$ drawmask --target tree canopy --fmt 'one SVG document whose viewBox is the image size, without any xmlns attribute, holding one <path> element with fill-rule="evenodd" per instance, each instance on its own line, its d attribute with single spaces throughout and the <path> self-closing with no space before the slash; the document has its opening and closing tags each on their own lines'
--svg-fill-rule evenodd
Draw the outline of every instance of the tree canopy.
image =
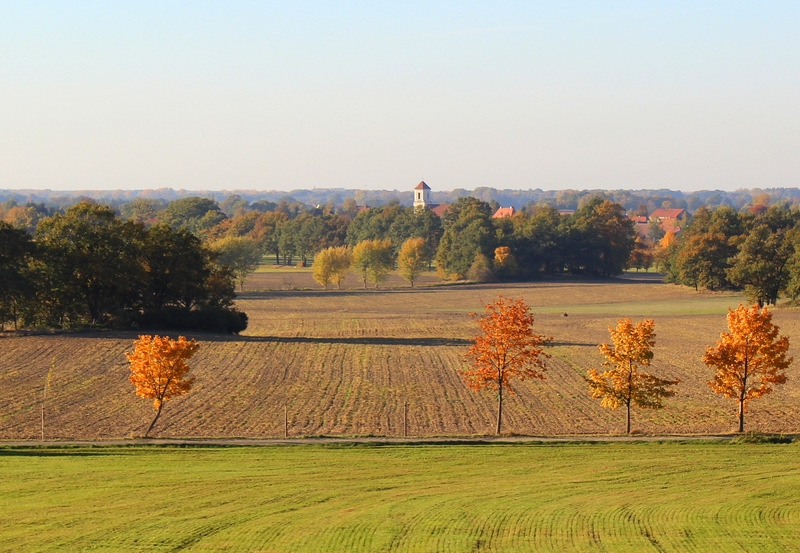
<svg viewBox="0 0 800 553">
<path fill-rule="evenodd" d="M 496 390 L 498 395 L 498 410 L 496 428 L 496 434 L 501 434 L 504 393 L 515 394 L 511 384 L 514 379 L 523 380 L 527 378 L 544 379 L 545 359 L 549 357 L 542 347 L 552 341 L 552 337 L 537 334 L 533 332 L 534 317 L 522 299 L 516 300 L 500 296 L 486 306 L 483 314 L 472 313 L 482 333 L 472 338 L 473 344 L 462 359 L 470 363 L 470 368 L 460 372 L 470 388 L 476 391 L 486 388 Z"/>
<path fill-rule="evenodd" d="M 653 356 L 652 349 L 655 343 L 654 321 L 650 319 L 634 324 L 628 317 L 619 321 L 615 329 L 609 328 L 612 344 L 604 343 L 598 346 L 606 360 L 602 364 L 609 368 L 601 373 L 594 369 L 589 369 L 587 379 L 592 397 L 602 399 L 602 406 L 615 410 L 621 406 L 626 406 L 626 433 L 631 434 L 631 409 L 633 405 L 644 408 L 657 409 L 662 408 L 662 399 L 676 395 L 671 388 L 680 381 L 663 379 L 642 371 L 640 367 L 649 367 Z"/>
<path fill-rule="evenodd" d="M 717 371 L 709 385 L 715 393 L 736 400 L 738 405 L 738 432 L 744 432 L 744 415 L 747 411 L 749 402 L 770 393 L 775 385 L 783 384 L 786 380 L 784 372 L 794 360 L 786 355 L 789 347 L 788 336 L 779 336 L 779 329 L 772 321 L 772 315 L 767 309 L 754 305 L 749 307 L 741 305 L 736 310 L 730 309 L 727 318 L 729 332 L 722 332 L 719 342 L 708 348 L 703 357 L 705 364 Z"/>
<path fill-rule="evenodd" d="M 199 347 L 195 340 L 188 341 L 182 335 L 176 340 L 160 336 L 141 335 L 134 343 L 134 351 L 126 354 L 130 364 L 131 375 L 129 380 L 136 386 L 136 396 L 153 399 L 156 415 L 144 435 L 146 438 L 155 425 L 162 411 L 164 402 L 174 397 L 188 393 L 194 382 L 194 378 L 186 376 L 190 369 L 186 362 L 195 354 Z"/>
</svg>

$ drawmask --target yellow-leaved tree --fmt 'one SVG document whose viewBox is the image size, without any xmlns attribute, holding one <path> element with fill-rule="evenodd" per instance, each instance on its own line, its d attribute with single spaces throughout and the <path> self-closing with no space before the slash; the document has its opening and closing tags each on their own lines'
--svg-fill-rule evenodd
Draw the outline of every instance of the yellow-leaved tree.
<svg viewBox="0 0 800 553">
<path fill-rule="evenodd" d="M 472 313 L 483 333 L 472 339 L 473 344 L 463 358 L 471 363 L 471 369 L 460 372 L 469 387 L 476 391 L 486 388 L 498 390 L 498 410 L 496 428 L 496 435 L 501 433 L 504 391 L 515 394 L 510 381 L 515 378 L 522 380 L 529 378 L 544 379 L 545 360 L 549 355 L 543 351 L 542 347 L 552 341 L 552 337 L 534 334 L 532 328 L 534 318 L 527 305 L 521 300 L 510 299 L 499 296 L 494 302 L 487 304 L 483 315 Z"/>
<path fill-rule="evenodd" d="M 771 392 L 773 384 L 783 384 L 786 380 L 784 372 L 792 362 L 794 358 L 785 356 L 789 346 L 788 336 L 778 336 L 779 328 L 772 323 L 772 314 L 765 308 L 761 309 L 757 304 L 750 307 L 740 305 L 736 310 L 730 310 L 727 317 L 729 332 L 722 332 L 719 342 L 708 348 L 703 357 L 705 363 L 716 370 L 715 378 L 708 383 L 714 392 L 736 400 L 738 404 L 738 432 L 744 432 L 744 418 L 749 400 L 758 398 Z"/>
<path fill-rule="evenodd" d="M 412 288 L 416 279 L 427 268 L 428 260 L 426 255 L 425 242 L 424 238 L 408 238 L 402 245 L 399 251 L 397 260 L 399 271 L 402 277 L 410 282 Z"/>
<path fill-rule="evenodd" d="M 322 250 L 314 256 L 313 267 L 313 276 L 314 280 L 327 289 L 329 283 L 335 283 L 341 289 L 341 283 L 344 279 L 346 274 L 349 269 L 351 261 L 351 254 L 350 249 L 346 246 L 340 246 L 338 247 L 329 247 Z"/>
<path fill-rule="evenodd" d="M 167 337 L 143 335 L 133 343 L 135 347 L 133 353 L 126 353 L 132 373 L 130 380 L 136 387 L 137 396 L 153 399 L 156 415 L 143 437 L 148 437 L 162 411 L 164 401 L 189 392 L 194 382 L 194 377 L 185 377 L 190 369 L 186 363 L 200 347 L 195 340 L 188 341 L 181 335 L 176 341 Z"/>
<path fill-rule="evenodd" d="M 377 288 L 380 282 L 386 279 L 389 272 L 393 269 L 394 263 L 394 252 L 390 240 L 387 239 L 383 240 L 367 240 L 360 242 L 353 248 L 352 253 L 351 268 L 363 281 L 366 289 L 368 280 L 372 280 Z"/>
<path fill-rule="evenodd" d="M 626 433 L 631 433 L 631 409 L 632 405 L 644 408 L 658 409 L 662 407 L 662 399 L 676 394 L 669 388 L 681 381 L 663 379 L 641 371 L 639 367 L 648 367 L 653 357 L 652 348 L 655 344 L 654 321 L 650 319 L 634 324 L 628 317 L 619 321 L 616 329 L 609 328 L 613 345 L 605 343 L 598 346 L 606 361 L 602 363 L 609 369 L 601 373 L 594 369 L 589 370 L 587 379 L 592 397 L 602 399 L 601 406 L 615 410 L 624 405 L 627 411 Z"/>
</svg>

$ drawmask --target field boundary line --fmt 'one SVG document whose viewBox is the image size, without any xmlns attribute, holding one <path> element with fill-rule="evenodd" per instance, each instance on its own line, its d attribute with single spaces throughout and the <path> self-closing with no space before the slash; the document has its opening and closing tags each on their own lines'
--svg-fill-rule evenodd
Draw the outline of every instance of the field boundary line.
<svg viewBox="0 0 800 553">
<path fill-rule="evenodd" d="M 433 445 L 552 444 L 570 444 L 658 442 L 710 442 L 729 441 L 737 436 L 736 434 L 714 434 L 710 435 L 649 435 L 627 436 L 620 435 L 546 436 L 428 437 L 413 438 L 393 437 L 334 437 L 262 438 L 142 438 L 95 440 L 0 440 L 0 447 L 5 448 L 27 447 L 34 448 L 69 447 L 168 446 L 262 446 L 323 445 Z"/>
</svg>

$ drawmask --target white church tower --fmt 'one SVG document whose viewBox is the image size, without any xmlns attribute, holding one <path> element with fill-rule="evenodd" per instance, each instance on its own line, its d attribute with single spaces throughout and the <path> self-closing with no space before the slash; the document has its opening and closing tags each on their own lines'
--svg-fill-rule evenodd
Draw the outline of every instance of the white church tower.
<svg viewBox="0 0 800 553">
<path fill-rule="evenodd" d="M 424 209 L 432 205 L 431 198 L 431 188 L 422 180 L 414 189 L 414 198 L 413 205 L 416 210 Z"/>
</svg>

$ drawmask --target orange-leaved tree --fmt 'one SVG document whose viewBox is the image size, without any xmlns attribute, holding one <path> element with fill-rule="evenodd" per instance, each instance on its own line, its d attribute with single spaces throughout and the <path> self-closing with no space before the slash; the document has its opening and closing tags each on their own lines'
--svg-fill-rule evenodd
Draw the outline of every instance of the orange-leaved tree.
<svg viewBox="0 0 800 553">
<path fill-rule="evenodd" d="M 627 411 L 626 433 L 631 433 L 631 406 L 635 405 L 640 407 L 658 409 L 662 407 L 662 399 L 676 394 L 669 388 L 680 381 L 659 378 L 654 375 L 640 371 L 639 367 L 648 367 L 653 357 L 652 348 L 655 344 L 654 321 L 650 319 L 633 324 L 629 318 L 619 320 L 616 329 L 609 328 L 613 345 L 605 343 L 598 346 L 606 361 L 602 363 L 609 369 L 601 373 L 594 369 L 589 370 L 587 379 L 592 397 L 602 399 L 601 406 L 615 410 L 624 404 Z"/>
<path fill-rule="evenodd" d="M 471 313 L 483 332 L 472 339 L 473 344 L 462 359 L 471 363 L 471 369 L 460 371 L 468 386 L 476 391 L 486 388 L 498 390 L 498 408 L 496 434 L 500 435 L 502 420 L 503 398 L 504 390 L 513 396 L 514 392 L 510 384 L 512 379 L 538 378 L 544 380 L 545 360 L 549 355 L 543 351 L 542 346 L 552 341 L 552 337 L 534 334 L 532 328 L 534 319 L 527 305 L 521 300 L 510 299 L 499 296 L 495 301 L 486 305 L 484 314 Z"/>
<path fill-rule="evenodd" d="M 703 357 L 705 363 L 716 370 L 715 378 L 708 383 L 714 392 L 738 400 L 738 432 L 744 432 L 744 416 L 749 400 L 758 398 L 772 391 L 772 384 L 783 384 L 786 380 L 784 372 L 792 362 L 793 358 L 785 356 L 789 346 L 788 336 L 778 336 L 779 328 L 772 323 L 772 314 L 765 308 L 761 309 L 758 305 L 748 307 L 741 305 L 736 309 L 730 310 L 727 317 L 729 332 L 721 332 L 721 338 L 715 345 L 708 348 Z"/>
<path fill-rule="evenodd" d="M 200 347 L 195 340 L 188 341 L 181 335 L 176 341 L 167 337 L 143 335 L 134 342 L 135 348 L 132 353 L 126 353 L 132 373 L 130 380 L 136 387 L 136 394 L 141 397 L 153 399 L 157 413 L 144 436 L 147 437 L 161 414 L 164 401 L 188 392 L 194 382 L 194 377 L 185 377 L 190 369 L 186 363 Z"/>
</svg>

